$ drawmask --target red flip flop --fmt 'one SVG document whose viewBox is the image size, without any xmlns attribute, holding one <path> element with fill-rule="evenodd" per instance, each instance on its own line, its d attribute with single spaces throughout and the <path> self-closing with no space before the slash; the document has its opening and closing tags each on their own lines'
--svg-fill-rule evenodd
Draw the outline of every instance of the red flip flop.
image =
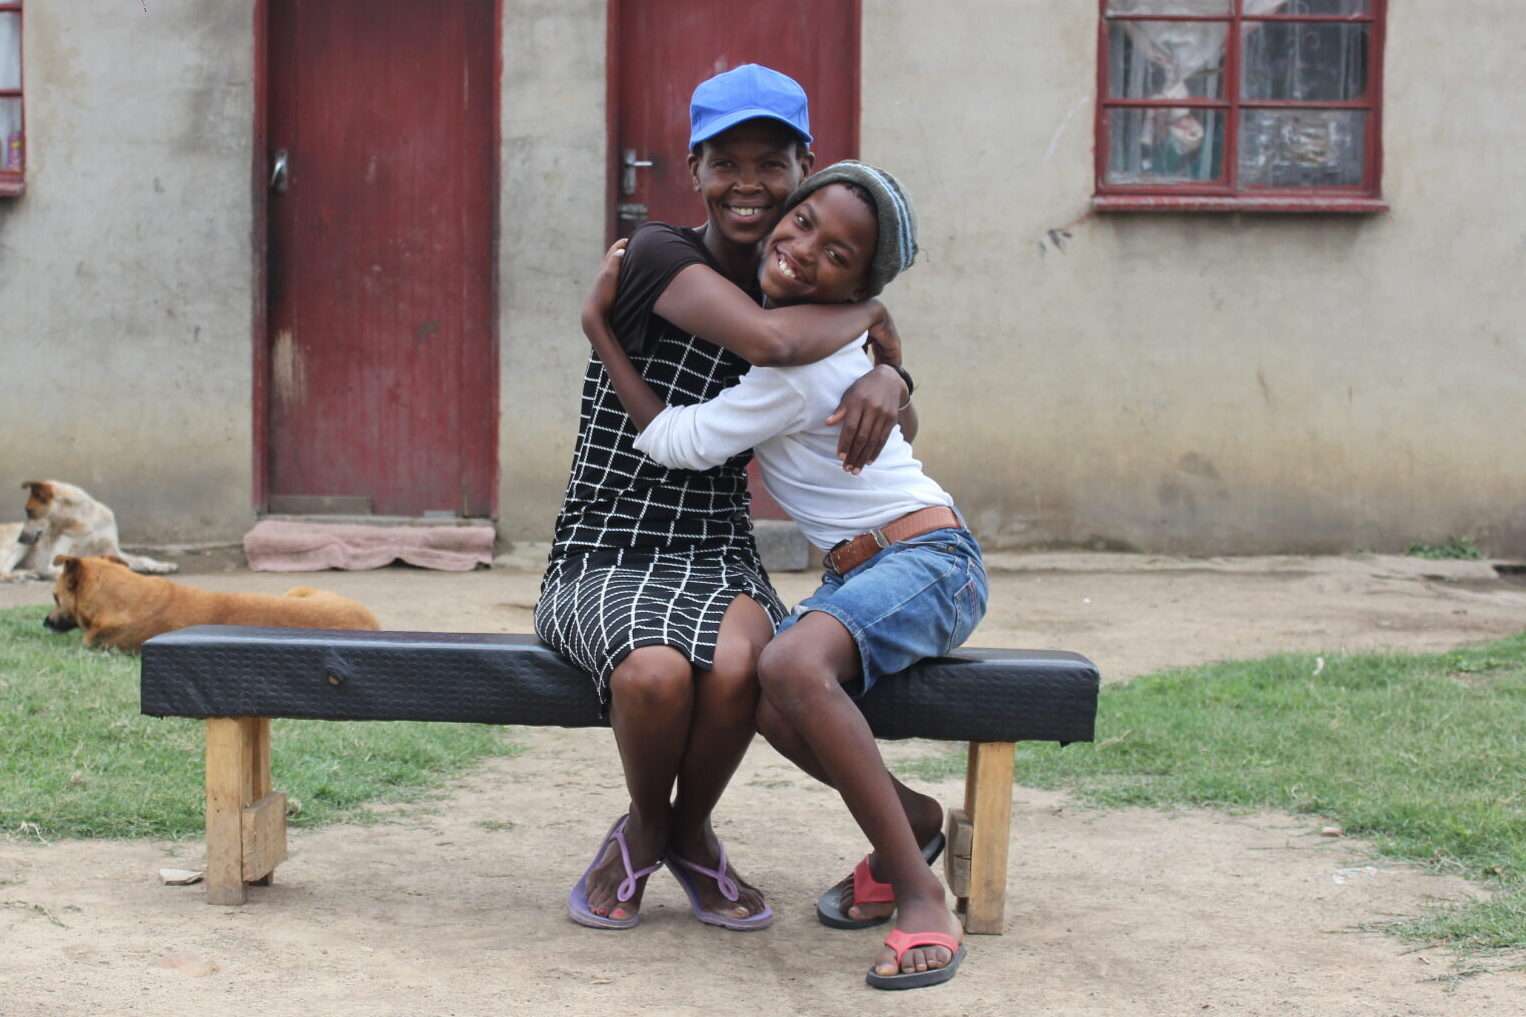
<svg viewBox="0 0 1526 1017">
<path fill-rule="evenodd" d="M 950 951 L 952 958 L 946 966 L 922 972 L 900 973 L 888 976 L 878 974 L 872 965 L 866 975 L 866 981 L 870 986 L 884 990 L 899 990 L 926 987 L 945 983 L 953 979 L 967 951 L 956 937 L 938 932 L 904 932 L 898 929 L 890 931 L 883 942 L 893 950 L 898 965 L 906 952 L 917 947 L 940 946 Z"/>
<path fill-rule="evenodd" d="M 822 924 L 832 928 L 854 930 L 880 925 L 890 921 L 890 916 L 868 919 L 852 918 L 842 906 L 842 893 L 851 883 L 854 904 L 881 903 L 895 903 L 893 886 L 875 879 L 868 865 L 868 855 L 854 869 L 852 874 L 823 892 L 818 899 L 817 914 Z M 921 847 L 922 854 L 930 866 L 938 858 L 946 845 L 943 832 L 937 832 Z"/>
</svg>

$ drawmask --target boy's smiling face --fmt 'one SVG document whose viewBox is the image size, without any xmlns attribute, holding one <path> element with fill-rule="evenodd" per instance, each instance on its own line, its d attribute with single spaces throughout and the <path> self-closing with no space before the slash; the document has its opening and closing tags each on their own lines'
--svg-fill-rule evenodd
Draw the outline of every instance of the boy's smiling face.
<svg viewBox="0 0 1526 1017">
<path fill-rule="evenodd" d="M 831 183 L 813 192 L 788 212 L 766 241 L 760 274 L 761 289 L 773 301 L 780 304 L 857 302 L 868 296 L 868 280 L 878 238 L 878 218 L 871 204 L 844 184 Z"/>
<path fill-rule="evenodd" d="M 689 163 L 693 185 L 705 202 L 708 219 L 729 243 L 747 247 L 762 240 L 777 222 L 785 200 L 808 174 L 814 159 L 794 132 L 776 121 L 758 119 L 745 121 L 700 145 L 696 152 L 690 152 Z"/>
</svg>

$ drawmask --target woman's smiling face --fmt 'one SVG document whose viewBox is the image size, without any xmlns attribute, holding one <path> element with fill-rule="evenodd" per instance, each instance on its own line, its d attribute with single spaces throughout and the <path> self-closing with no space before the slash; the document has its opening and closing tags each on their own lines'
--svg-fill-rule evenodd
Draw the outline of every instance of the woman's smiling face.
<svg viewBox="0 0 1526 1017">
<path fill-rule="evenodd" d="M 813 192 L 787 213 L 766 241 L 760 272 L 761 289 L 773 301 L 780 304 L 857 302 L 867 296 L 869 274 L 878 238 L 878 218 L 870 204 L 846 185 L 833 182 Z"/>
<path fill-rule="evenodd" d="M 755 245 L 764 238 L 777 222 L 784 202 L 809 172 L 813 159 L 800 142 L 798 136 L 783 125 L 770 120 L 758 119 L 744 122 L 701 144 L 698 151 L 690 154 L 689 163 L 693 185 L 705 202 L 708 219 L 728 242 L 740 246 Z"/>
</svg>

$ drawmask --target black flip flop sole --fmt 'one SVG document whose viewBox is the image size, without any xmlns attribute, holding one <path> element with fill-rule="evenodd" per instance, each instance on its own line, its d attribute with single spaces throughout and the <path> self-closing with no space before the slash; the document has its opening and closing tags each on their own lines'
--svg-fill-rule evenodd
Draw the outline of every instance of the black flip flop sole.
<svg viewBox="0 0 1526 1017">
<path fill-rule="evenodd" d="M 954 978 L 958 968 L 967 953 L 966 948 L 961 945 L 948 964 L 944 967 L 923 972 L 905 973 L 889 976 L 880 975 L 871 967 L 866 974 L 866 983 L 877 989 L 891 991 L 928 987 L 946 983 Z"/>
<path fill-rule="evenodd" d="M 829 888 L 819 896 L 817 906 L 818 919 L 825 926 L 836 929 L 853 930 L 868 928 L 884 924 L 890 920 L 890 916 L 874 919 L 856 919 L 849 916 L 840 909 L 842 889 L 853 882 L 851 872 L 848 877 Z M 941 830 L 921 846 L 922 855 L 929 865 L 933 864 L 945 849 L 946 839 Z"/>
</svg>

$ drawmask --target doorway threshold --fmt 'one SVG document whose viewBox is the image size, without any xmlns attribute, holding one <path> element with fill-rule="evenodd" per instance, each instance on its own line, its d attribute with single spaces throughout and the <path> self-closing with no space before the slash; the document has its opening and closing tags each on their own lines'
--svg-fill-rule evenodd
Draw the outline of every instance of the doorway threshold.
<svg viewBox="0 0 1526 1017">
<path fill-rule="evenodd" d="M 286 513 L 260 513 L 257 519 L 308 524 L 325 524 L 383 526 L 435 526 L 452 527 L 475 526 L 494 526 L 494 520 L 486 517 L 467 517 L 451 514 L 426 514 L 422 516 L 390 516 L 362 514 Z"/>
<path fill-rule="evenodd" d="M 422 568 L 446 571 L 467 571 L 492 565 L 497 534 L 491 520 L 467 520 L 454 517 L 437 519 L 410 517 L 327 516 L 263 517 L 243 538 L 244 553 L 250 568 L 256 571 L 297 572 L 329 569 L 362 570 L 381 568 L 397 562 Z"/>
</svg>

